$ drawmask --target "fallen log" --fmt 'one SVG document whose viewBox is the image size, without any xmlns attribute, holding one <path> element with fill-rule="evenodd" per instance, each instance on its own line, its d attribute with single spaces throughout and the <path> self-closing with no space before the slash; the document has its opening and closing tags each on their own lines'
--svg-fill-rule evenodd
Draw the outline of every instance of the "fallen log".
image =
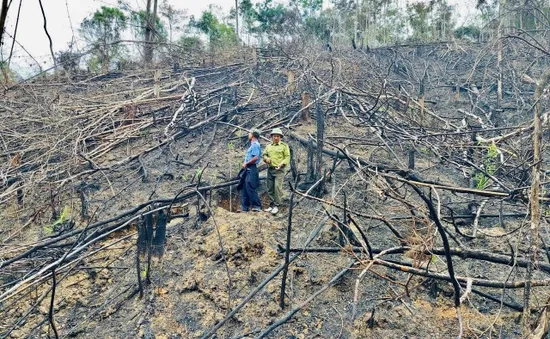
<svg viewBox="0 0 550 339">
<path fill-rule="evenodd" d="M 363 166 L 372 171 L 384 176 L 397 180 L 418 186 L 431 187 L 450 191 L 454 192 L 471 194 L 488 197 L 508 198 L 512 195 L 504 192 L 489 190 L 484 190 L 445 185 L 440 183 L 422 179 L 417 174 L 412 171 L 389 166 L 384 164 L 374 164 L 354 155 L 347 154 L 341 150 L 335 151 L 327 148 L 323 148 L 322 153 L 345 160 L 349 160 L 355 164 Z M 310 142 L 294 133 L 290 132 L 288 135 L 302 144 L 307 147 Z M 313 141 L 315 147 L 317 147 L 317 143 Z M 397 176 L 389 174 L 394 172 Z"/>
<path fill-rule="evenodd" d="M 114 217 L 92 224 L 87 227 L 87 230 L 93 230 L 105 225 L 109 224 L 135 214 L 149 206 L 157 204 L 158 205 L 167 206 L 173 203 L 181 202 L 197 195 L 197 193 L 194 189 L 195 185 L 186 187 L 191 191 L 176 198 L 164 198 L 152 200 L 141 204 Z M 0 269 L 7 267 L 17 261 L 28 257 L 37 251 L 45 248 L 60 241 L 77 235 L 83 232 L 81 228 L 64 234 L 52 239 L 43 242 L 34 246 L 28 250 L 18 255 L 0 262 Z M 208 186 L 199 187 L 198 192 L 205 192 L 216 189 L 227 187 L 238 184 L 238 180 L 231 180 L 219 184 Z M 125 223 L 127 221 L 120 221 L 111 227 L 117 227 Z M 91 239 L 93 234 L 84 239 L 84 241 Z M 260 180 L 265 180 L 265 177 L 261 177 Z"/>
<path fill-rule="evenodd" d="M 512 255 L 508 255 L 497 253 L 492 253 L 484 251 L 460 248 L 450 248 L 449 252 L 451 255 L 459 257 L 463 259 L 473 259 L 480 260 L 497 264 L 501 264 L 509 266 L 513 266 L 515 265 L 522 268 L 526 268 L 529 260 L 521 258 L 516 258 Z M 351 251 L 355 253 L 365 253 L 365 250 L 361 247 L 347 247 L 343 248 L 333 247 L 326 247 L 322 248 L 291 248 L 289 252 L 320 253 L 339 253 L 343 251 Z M 407 252 L 412 251 L 425 255 L 444 255 L 445 253 L 444 248 L 420 249 L 408 246 L 404 246 L 390 250 L 387 254 L 403 254 Z M 544 262 L 538 261 L 533 264 L 541 271 L 550 274 L 550 264 Z M 372 248 L 372 253 L 377 254 L 385 250 L 378 248 Z M 279 244 L 278 249 L 279 253 L 283 253 L 285 251 Z"/>
<path fill-rule="evenodd" d="M 440 280 L 451 281 L 451 277 L 446 274 L 437 273 L 413 267 L 407 263 L 395 261 L 386 261 L 378 259 L 373 263 L 376 265 L 380 265 L 389 268 L 412 274 L 436 279 Z M 499 281 L 482 279 L 459 276 L 455 276 L 456 280 L 465 284 L 470 280 L 472 281 L 472 285 L 493 288 L 520 289 L 524 288 L 527 282 L 526 281 L 510 282 L 503 282 Z M 530 282 L 532 287 L 550 286 L 550 279 L 546 279 L 544 280 L 536 280 Z"/>
</svg>

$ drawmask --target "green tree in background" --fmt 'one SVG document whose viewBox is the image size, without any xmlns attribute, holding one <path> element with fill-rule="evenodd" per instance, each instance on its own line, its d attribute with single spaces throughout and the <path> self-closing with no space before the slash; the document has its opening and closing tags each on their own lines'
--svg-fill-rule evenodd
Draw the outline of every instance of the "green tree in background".
<svg viewBox="0 0 550 339">
<path fill-rule="evenodd" d="M 456 11 L 449 0 L 329 0 L 332 5 L 323 9 L 323 0 L 288 0 L 284 2 L 277 0 L 237 0 L 227 18 L 218 8 L 212 5 L 197 18 L 191 17 L 188 21 L 184 11 L 177 9 L 166 0 L 142 0 L 148 5 L 146 10 L 132 10 L 126 0 L 119 0 L 126 16 L 119 9 L 104 7 L 82 23 L 81 32 L 84 38 L 97 48 L 91 64 L 107 69 L 110 61 L 120 53 L 120 48 L 112 46 L 126 26 L 126 22 L 130 23 L 137 40 L 147 40 L 146 47 L 153 48 L 158 42 L 165 41 L 176 42 L 177 49 L 167 51 L 175 59 L 180 51 L 203 50 L 207 46 L 211 52 L 239 44 L 239 37 L 233 26 L 238 20 L 243 39 L 250 44 L 263 44 L 274 40 L 313 39 L 323 44 L 338 45 L 363 49 L 399 43 L 406 41 L 421 42 L 456 39 L 475 41 L 489 37 L 496 38 L 499 22 L 503 34 L 516 34 L 523 29 L 534 32 L 546 27 L 550 11 L 547 0 L 530 0 L 524 3 L 519 0 L 466 0 L 472 5 L 477 5 L 477 14 L 468 18 L 460 27 L 456 28 L 457 18 Z M 208 43 L 203 44 L 197 36 L 200 32 L 207 38 Z M 149 60 L 145 52 L 153 53 L 145 47 L 143 60 Z M 157 3 L 161 3 L 159 16 L 156 10 Z M 152 24 L 147 25 L 148 17 Z"/>
<path fill-rule="evenodd" d="M 434 31 L 433 35 L 436 40 L 446 40 L 452 37 L 453 32 L 455 23 L 453 15 L 452 15 L 455 9 L 447 3 L 447 0 L 432 0 L 432 4 L 433 8 L 432 12 L 434 25 L 433 26 Z"/>
<path fill-rule="evenodd" d="M 206 34 L 210 41 L 216 39 L 217 31 L 217 27 L 219 23 L 218 20 L 211 10 L 207 11 L 204 11 L 198 21 L 192 21 L 192 25 L 198 29 L 202 33 Z"/>
<path fill-rule="evenodd" d="M 92 60 L 90 60 L 89 66 L 96 71 L 99 66 L 104 71 L 108 70 L 110 62 L 115 58 L 120 57 L 122 48 L 118 42 L 121 38 L 121 34 L 127 26 L 127 18 L 123 12 L 119 9 L 102 6 L 100 10 L 96 11 L 91 17 L 87 18 L 81 23 L 79 31 L 84 40 L 94 47 Z"/>
<path fill-rule="evenodd" d="M 277 3 L 273 0 L 264 0 L 253 4 L 251 0 L 241 0 L 239 4 L 239 13 L 243 21 L 243 26 L 247 34 L 255 36 L 261 43 L 268 39 L 294 36 L 302 30 L 303 33 L 312 34 L 324 41 L 327 41 L 330 34 L 330 18 L 323 14 L 322 7 L 322 0 L 292 0 L 286 5 L 281 3 Z"/>
<path fill-rule="evenodd" d="M 412 39 L 416 41 L 428 41 L 432 39 L 433 35 L 432 24 L 430 19 L 430 15 L 433 9 L 433 3 L 415 2 L 417 3 L 407 4 L 407 11 L 409 14 L 409 21 L 412 31 Z"/>
<path fill-rule="evenodd" d="M 244 27 L 245 27 L 248 33 L 252 32 L 254 28 L 255 23 L 257 19 L 257 14 L 251 1 L 252 0 L 241 0 L 240 4 L 239 5 L 239 13 L 243 19 L 244 23 Z"/>
<path fill-rule="evenodd" d="M 284 19 L 285 11 L 285 7 L 281 4 L 274 5 L 272 0 L 263 0 L 265 1 L 256 4 L 256 19 L 258 23 L 255 29 L 255 32 L 260 33 L 282 33 L 282 28 Z"/>
<path fill-rule="evenodd" d="M 131 13 L 131 17 L 130 21 L 135 33 L 134 33 L 137 39 L 140 40 L 144 39 L 147 25 L 147 15 L 146 11 L 135 11 Z M 153 30 L 153 41 L 164 41 L 167 37 L 167 33 L 164 25 L 161 21 L 159 17 L 157 17 Z"/>
<path fill-rule="evenodd" d="M 469 25 L 465 26 L 462 26 L 455 29 L 454 34 L 455 38 L 467 40 L 472 41 L 476 41 L 480 38 L 481 34 L 480 28 L 474 25 Z"/>
<path fill-rule="evenodd" d="M 294 2 L 295 7 L 300 8 L 302 13 L 303 18 L 309 18 L 319 16 L 321 13 L 323 1 L 321 0 L 291 0 L 291 6 Z"/>
<path fill-rule="evenodd" d="M 323 0 L 292 0 L 290 4 L 298 11 L 300 12 L 302 16 L 301 20 L 306 36 L 313 35 L 325 44 L 330 43 L 331 31 L 331 18 L 322 11 Z"/>
<path fill-rule="evenodd" d="M 233 27 L 222 22 L 217 18 L 211 8 L 210 10 L 204 11 L 198 21 L 195 21 L 193 17 L 190 24 L 208 37 L 210 49 L 214 51 L 213 49 L 229 47 L 238 44 L 238 38 Z"/>
<path fill-rule="evenodd" d="M 203 50 L 204 48 L 202 40 L 198 37 L 194 36 L 183 36 L 178 40 L 178 45 L 182 50 L 186 52 L 190 51 L 199 52 Z"/>
<path fill-rule="evenodd" d="M 318 17 L 309 17 L 305 18 L 304 26 L 306 34 L 312 35 L 316 37 L 321 41 L 326 44 L 330 43 L 331 33 L 331 18 L 325 15 L 321 15 Z"/>
<path fill-rule="evenodd" d="M 295 9 L 289 8 L 281 4 L 275 4 L 273 0 L 265 0 L 262 2 L 256 3 L 255 8 L 257 23 L 253 31 L 261 41 L 259 42 L 264 42 L 267 38 L 271 38 L 291 36 L 295 34 L 302 23 L 301 13 Z"/>
<path fill-rule="evenodd" d="M 169 42 L 173 42 L 173 33 L 176 32 L 181 31 L 183 27 L 182 23 L 187 17 L 186 12 L 182 10 L 175 9 L 171 4 L 169 4 L 167 0 L 164 0 L 160 8 L 160 15 L 167 20 L 168 27 L 168 34 Z"/>
</svg>

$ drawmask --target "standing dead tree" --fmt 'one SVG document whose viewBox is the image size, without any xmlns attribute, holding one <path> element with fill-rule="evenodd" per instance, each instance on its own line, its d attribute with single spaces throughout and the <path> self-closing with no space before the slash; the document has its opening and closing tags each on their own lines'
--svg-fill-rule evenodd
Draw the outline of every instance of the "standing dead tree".
<svg viewBox="0 0 550 339">
<path fill-rule="evenodd" d="M 542 139 L 542 123 L 541 119 L 542 111 L 541 107 L 544 93 L 550 81 L 550 69 L 547 69 L 537 84 L 535 92 L 535 102 L 533 112 L 533 153 L 532 180 L 529 199 L 530 213 L 531 218 L 530 223 L 529 246 L 529 263 L 526 274 L 526 284 L 524 292 L 523 327 L 523 335 L 528 337 L 531 333 L 530 320 L 531 306 L 530 302 L 531 298 L 531 282 L 533 274 L 533 267 L 538 255 L 538 242 L 540 230 L 541 207 L 540 206 L 539 196 L 541 191 L 541 185 L 542 149 L 541 145 Z"/>
<path fill-rule="evenodd" d="M 4 38 L 5 21 L 6 23 L 7 14 L 9 9 L 9 5 L 8 0 L 2 0 L 2 2 L 0 8 L 0 45 L 2 45 L 4 41 L 3 36 Z"/>
<path fill-rule="evenodd" d="M 45 33 L 48 38 L 49 42 L 49 47 L 52 58 L 53 63 L 55 68 L 56 60 L 55 55 L 53 49 L 53 42 L 51 37 L 47 29 L 47 20 L 42 3 L 42 0 L 39 0 L 39 3 L 44 22 L 44 27 L 43 25 L 44 31 Z"/>
<path fill-rule="evenodd" d="M 144 63 L 147 64 L 151 63 L 153 55 L 153 51 L 152 46 L 149 42 L 152 40 L 153 30 L 154 25 L 156 22 L 156 18 L 151 19 L 151 10 L 152 0 L 147 0 L 146 7 L 146 16 L 145 20 L 146 20 L 145 34 L 144 57 Z"/>
</svg>

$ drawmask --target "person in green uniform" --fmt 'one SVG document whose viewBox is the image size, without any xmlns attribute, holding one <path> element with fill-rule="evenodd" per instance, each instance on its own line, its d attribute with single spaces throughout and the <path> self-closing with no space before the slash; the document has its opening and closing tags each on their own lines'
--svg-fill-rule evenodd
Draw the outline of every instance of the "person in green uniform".
<svg viewBox="0 0 550 339">
<path fill-rule="evenodd" d="M 278 213 L 279 207 L 282 203 L 283 191 L 283 180 L 285 175 L 288 171 L 287 168 L 290 163 L 290 150 L 288 145 L 281 141 L 283 134 L 281 128 L 274 128 L 271 133 L 272 143 L 266 146 L 262 160 L 268 165 L 267 180 L 266 179 L 268 193 L 270 201 L 270 207 L 264 211 L 274 214 Z"/>
</svg>

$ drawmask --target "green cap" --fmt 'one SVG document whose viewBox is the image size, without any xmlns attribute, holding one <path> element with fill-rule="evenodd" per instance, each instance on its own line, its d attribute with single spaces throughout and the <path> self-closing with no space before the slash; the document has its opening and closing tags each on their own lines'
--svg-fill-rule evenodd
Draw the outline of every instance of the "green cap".
<svg viewBox="0 0 550 339">
<path fill-rule="evenodd" d="M 260 130 L 255 128 L 251 130 L 251 132 L 255 138 L 259 138 L 260 136 Z"/>
<path fill-rule="evenodd" d="M 282 138 L 283 134 L 283 133 L 281 129 L 279 128 L 275 128 L 271 131 L 271 135 L 280 135 Z"/>
</svg>

